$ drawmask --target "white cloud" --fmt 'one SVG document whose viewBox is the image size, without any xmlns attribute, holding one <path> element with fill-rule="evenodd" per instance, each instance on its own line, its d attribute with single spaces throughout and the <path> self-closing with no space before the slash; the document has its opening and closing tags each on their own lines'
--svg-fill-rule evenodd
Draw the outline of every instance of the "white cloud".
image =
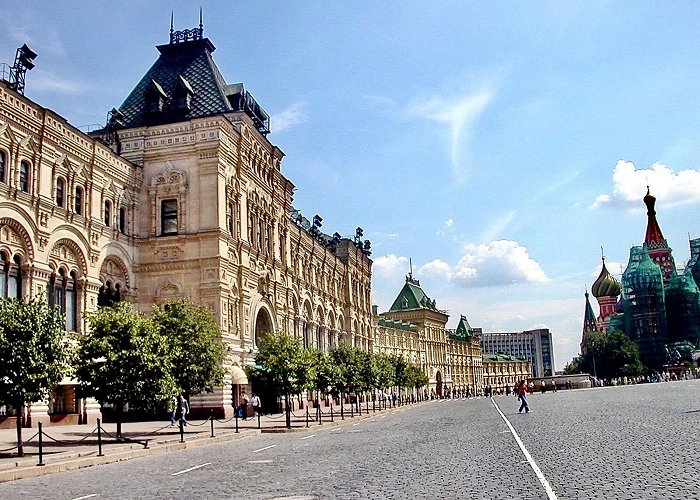
<svg viewBox="0 0 700 500">
<path fill-rule="evenodd" d="M 613 190 L 611 194 L 604 193 L 598 196 L 589 208 L 594 209 L 602 207 L 615 207 L 635 209 L 645 209 L 642 200 L 646 192 L 648 185 L 652 194 L 667 207 L 679 205 L 700 203 L 700 170 L 696 169 L 681 170 L 677 173 L 667 166 L 660 163 L 655 163 L 648 169 L 639 169 L 631 162 L 620 160 L 615 166 L 612 177 L 613 183 Z"/>
<path fill-rule="evenodd" d="M 375 259 L 372 266 L 372 274 L 386 281 L 390 281 L 407 273 L 409 259 L 407 257 L 397 256 L 394 254 L 389 254 Z"/>
<path fill-rule="evenodd" d="M 294 103 L 285 110 L 277 114 L 272 115 L 270 119 L 271 126 L 275 132 L 281 132 L 294 126 L 302 124 L 308 121 L 308 115 L 306 111 L 306 103 L 299 101 Z"/>
<path fill-rule="evenodd" d="M 445 221 L 445 225 L 448 227 L 450 227 L 454 224 L 454 220 L 451 218 Z"/>
<path fill-rule="evenodd" d="M 498 240 L 485 244 L 468 244 L 465 248 L 465 253 L 454 267 L 441 260 L 437 259 L 426 264 L 419 269 L 419 274 L 438 276 L 444 277 L 453 283 L 465 287 L 497 286 L 532 282 L 541 284 L 550 280 L 536 261 L 530 257 L 527 249 L 515 241 L 503 240 Z"/>
<path fill-rule="evenodd" d="M 494 96 L 490 88 L 485 87 L 469 94 L 452 98 L 437 96 L 428 99 L 424 99 L 419 103 L 415 103 L 409 107 L 408 112 L 409 116 L 417 116 L 448 124 L 451 144 L 451 161 L 453 172 L 458 181 L 463 181 L 466 173 L 464 162 L 462 157 L 465 145 L 469 140 L 469 132 Z"/>
</svg>

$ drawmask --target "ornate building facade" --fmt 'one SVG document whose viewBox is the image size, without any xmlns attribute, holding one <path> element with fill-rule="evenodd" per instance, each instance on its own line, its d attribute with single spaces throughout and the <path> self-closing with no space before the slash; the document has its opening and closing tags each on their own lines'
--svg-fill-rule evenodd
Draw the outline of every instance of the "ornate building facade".
<svg viewBox="0 0 700 500">
<path fill-rule="evenodd" d="M 370 243 L 363 239 L 360 227 L 349 237 L 324 234 L 320 216 L 310 221 L 293 208 L 293 183 L 282 174 L 283 152 L 268 140 L 269 116 L 242 84 L 227 84 L 213 61 L 214 46 L 200 28 L 171 33 L 169 43 L 157 47 L 160 56 L 120 106 L 111 111 L 105 128 L 86 136 L 64 119 L 0 82 L 0 253 L 5 265 L 0 291 L 4 297 L 29 297 L 45 294 L 66 313 L 66 330 L 80 334 L 87 330 L 83 313 L 115 300 L 128 300 L 148 314 L 153 305 L 185 297 L 208 306 L 219 325 L 228 351 L 225 384 L 213 393 L 192 397 L 192 410 L 231 414 L 232 382 L 245 383 L 241 368 L 252 363 L 263 332 L 282 330 L 303 338 L 304 345 L 326 349 L 342 341 L 370 350 L 374 334 L 370 301 L 371 281 Z M 99 406 L 76 398 L 75 381 L 65 380 L 48 405 L 33 405 L 34 417 L 82 421 Z"/>
<path fill-rule="evenodd" d="M 700 351 L 700 293 L 698 279 L 698 257 L 700 253 L 700 239 L 690 240 L 691 259 L 683 269 L 677 269 L 672 255 L 672 251 L 663 235 L 656 217 L 655 205 L 656 199 L 648 190 L 643 200 L 647 208 L 647 225 L 643 245 L 631 247 L 629 260 L 620 283 L 608 273 L 604 264 L 599 277 L 594 284 L 595 294 L 600 306 L 600 315 L 596 329 L 603 332 L 622 331 L 639 346 L 642 361 L 648 368 L 659 371 L 666 366 L 677 364 L 682 360 L 691 361 L 693 351 Z M 587 305 L 582 342 L 582 352 L 590 322 Z"/>
<path fill-rule="evenodd" d="M 454 389 L 463 390 L 469 389 L 472 394 L 480 393 L 483 388 L 483 372 L 481 351 L 477 335 L 481 330 L 471 328 L 466 318 L 462 315 L 455 331 L 446 329 L 446 324 L 449 318 L 448 312 L 437 309 L 435 301 L 425 294 L 418 281 L 409 274 L 404 285 L 389 310 L 375 316 L 376 327 L 374 341 L 374 351 L 401 356 L 408 361 L 421 368 L 430 381 L 427 390 L 439 397 Z"/>
</svg>

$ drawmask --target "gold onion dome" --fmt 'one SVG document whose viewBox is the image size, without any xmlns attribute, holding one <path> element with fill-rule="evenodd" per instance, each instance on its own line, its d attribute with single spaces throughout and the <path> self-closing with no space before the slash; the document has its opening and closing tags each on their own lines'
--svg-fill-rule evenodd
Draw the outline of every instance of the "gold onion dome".
<svg viewBox="0 0 700 500">
<path fill-rule="evenodd" d="M 591 291 L 594 297 L 598 298 L 603 297 L 617 297 L 621 291 L 621 284 L 615 277 L 610 274 L 605 265 L 604 257 L 601 271 L 598 277 L 591 287 Z"/>
</svg>

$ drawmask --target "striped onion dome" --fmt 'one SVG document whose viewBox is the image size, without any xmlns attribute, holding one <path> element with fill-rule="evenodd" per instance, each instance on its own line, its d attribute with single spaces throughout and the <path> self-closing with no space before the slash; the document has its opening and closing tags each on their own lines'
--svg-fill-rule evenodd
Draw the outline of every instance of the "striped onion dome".
<svg viewBox="0 0 700 500">
<path fill-rule="evenodd" d="M 598 277 L 591 287 L 591 291 L 594 297 L 598 298 L 603 297 L 617 297 L 621 291 L 621 284 L 615 277 L 610 274 L 605 265 L 605 261 L 603 256 L 603 263 L 601 271 Z"/>
</svg>

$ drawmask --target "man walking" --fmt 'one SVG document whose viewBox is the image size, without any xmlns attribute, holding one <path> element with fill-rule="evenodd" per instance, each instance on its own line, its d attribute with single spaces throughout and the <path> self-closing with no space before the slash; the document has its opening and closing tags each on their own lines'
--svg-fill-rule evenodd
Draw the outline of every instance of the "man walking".
<svg viewBox="0 0 700 500">
<path fill-rule="evenodd" d="M 256 393 L 253 393 L 252 396 L 251 403 L 255 414 L 259 416 L 261 411 L 261 402 L 259 397 L 258 397 Z"/>
<path fill-rule="evenodd" d="M 187 426 L 186 416 L 189 412 L 189 405 L 187 401 L 181 393 L 178 398 L 175 411 L 175 415 L 176 419 L 180 421 L 184 426 Z"/>
<path fill-rule="evenodd" d="M 519 413 L 525 412 L 525 413 L 529 413 L 529 408 L 527 400 L 527 385 L 525 380 L 521 380 L 518 386 L 518 392 L 517 392 L 519 400 L 521 401 L 521 405 L 519 409 Z"/>
</svg>

